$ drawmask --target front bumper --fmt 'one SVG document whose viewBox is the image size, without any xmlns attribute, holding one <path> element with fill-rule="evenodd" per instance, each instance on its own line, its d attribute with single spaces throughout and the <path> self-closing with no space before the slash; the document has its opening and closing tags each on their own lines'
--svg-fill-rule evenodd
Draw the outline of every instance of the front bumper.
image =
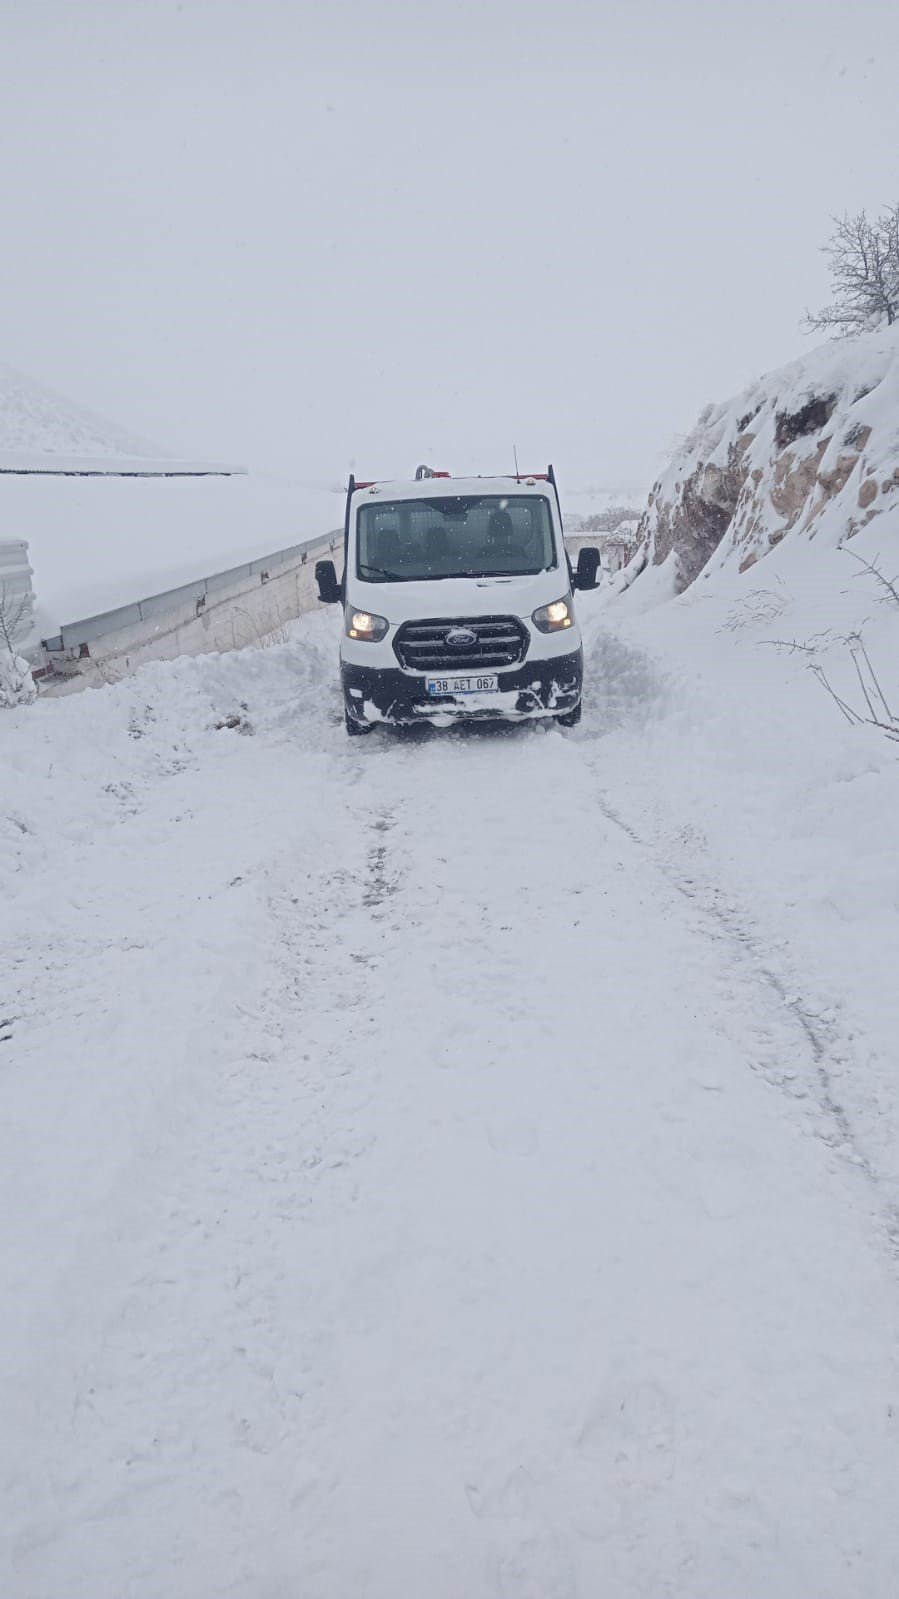
<svg viewBox="0 0 899 1599">
<path fill-rule="evenodd" d="M 458 720 L 521 720 L 564 714 L 576 708 L 581 696 L 584 652 L 580 649 L 568 654 L 530 662 L 498 673 L 499 691 L 454 697 L 431 697 L 426 693 L 424 676 L 393 668 L 373 668 L 342 662 L 341 673 L 346 710 L 354 720 L 363 723 L 417 724 L 430 721 L 439 725 Z"/>
</svg>

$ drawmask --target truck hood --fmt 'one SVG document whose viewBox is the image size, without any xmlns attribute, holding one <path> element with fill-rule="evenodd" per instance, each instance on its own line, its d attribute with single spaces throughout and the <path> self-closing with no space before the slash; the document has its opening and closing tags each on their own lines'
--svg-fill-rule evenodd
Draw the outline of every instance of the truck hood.
<svg viewBox="0 0 899 1599">
<path fill-rule="evenodd" d="M 507 614 L 528 617 L 536 609 L 565 595 L 569 589 L 568 572 L 557 569 L 524 576 L 471 578 L 467 577 L 393 583 L 367 583 L 354 578 L 350 580 L 347 593 L 348 603 L 355 608 L 386 616 L 393 625 L 410 619 L 471 617 Z"/>
</svg>

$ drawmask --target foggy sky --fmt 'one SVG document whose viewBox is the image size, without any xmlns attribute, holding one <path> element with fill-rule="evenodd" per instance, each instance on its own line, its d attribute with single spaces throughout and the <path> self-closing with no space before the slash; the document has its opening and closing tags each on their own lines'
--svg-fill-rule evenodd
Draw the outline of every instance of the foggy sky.
<svg viewBox="0 0 899 1599">
<path fill-rule="evenodd" d="M 303 519 L 348 473 L 406 476 L 421 459 L 457 472 L 509 469 L 514 441 L 523 467 L 554 460 L 565 488 L 645 489 L 702 406 L 807 348 L 799 319 L 828 296 L 822 244 L 831 214 L 899 200 L 899 7 L 885 3 L 651 3 L 385 4 L 260 0 L 0 0 L 1 357 L 170 449 L 244 463 L 279 482 Z"/>
</svg>

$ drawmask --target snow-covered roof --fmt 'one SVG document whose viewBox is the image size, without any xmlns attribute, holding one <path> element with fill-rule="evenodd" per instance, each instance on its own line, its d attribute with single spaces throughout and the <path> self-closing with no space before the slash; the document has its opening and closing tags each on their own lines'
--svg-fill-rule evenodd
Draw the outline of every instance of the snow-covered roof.
<svg viewBox="0 0 899 1599">
<path fill-rule="evenodd" d="M 172 457 L 87 456 L 45 455 L 0 451 L 0 475 L 84 477 L 189 477 L 245 475 L 245 467 L 198 461 L 185 461 Z"/>
</svg>

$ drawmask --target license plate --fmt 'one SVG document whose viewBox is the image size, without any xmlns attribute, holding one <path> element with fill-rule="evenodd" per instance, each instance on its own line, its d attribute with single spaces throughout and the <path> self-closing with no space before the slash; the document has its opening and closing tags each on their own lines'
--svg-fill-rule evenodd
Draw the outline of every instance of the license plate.
<svg viewBox="0 0 899 1599">
<path fill-rule="evenodd" d="M 453 696 L 498 691 L 498 675 L 482 675 L 451 675 L 439 677 L 430 676 L 426 678 L 426 692 L 431 697 Z"/>
</svg>

